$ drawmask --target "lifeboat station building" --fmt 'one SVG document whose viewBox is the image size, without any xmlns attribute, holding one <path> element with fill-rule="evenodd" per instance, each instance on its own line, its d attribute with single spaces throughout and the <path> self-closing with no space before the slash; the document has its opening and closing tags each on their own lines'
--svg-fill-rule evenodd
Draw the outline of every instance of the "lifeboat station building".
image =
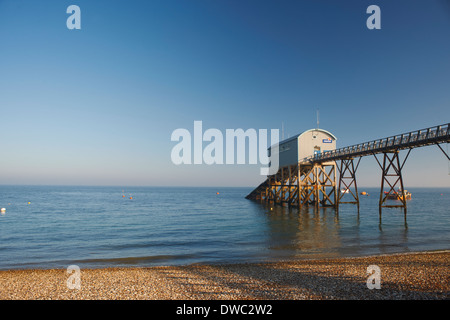
<svg viewBox="0 0 450 320">
<path fill-rule="evenodd" d="M 328 151 L 336 150 L 336 137 L 328 131 L 318 128 L 316 129 L 311 129 L 282 141 L 278 143 L 279 161 L 279 169 L 277 173 L 270 176 L 246 197 L 248 199 L 259 200 L 287 206 L 296 206 L 300 207 L 305 204 L 314 204 L 318 206 L 336 206 L 337 202 L 336 165 L 334 161 L 323 163 L 314 163 L 308 160 L 322 153 Z M 269 156 L 271 156 L 271 150 L 274 146 L 268 149 Z"/>
</svg>

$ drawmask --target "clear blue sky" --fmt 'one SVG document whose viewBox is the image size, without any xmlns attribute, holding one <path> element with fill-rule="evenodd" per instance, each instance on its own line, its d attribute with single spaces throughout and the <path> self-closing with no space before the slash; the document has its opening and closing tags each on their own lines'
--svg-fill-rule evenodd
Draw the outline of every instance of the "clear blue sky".
<svg viewBox="0 0 450 320">
<path fill-rule="evenodd" d="M 92 1 L 78 0 L 38 1 L 0 0 L 0 184 L 137 185 L 254 186 L 263 180 L 258 165 L 174 165 L 169 156 L 175 143 L 170 140 L 171 132 L 178 128 L 193 129 L 193 120 L 202 120 L 204 128 L 256 129 L 285 128 L 285 136 L 296 134 L 316 126 L 316 110 L 320 109 L 320 127 L 337 135 L 339 147 L 448 122 L 450 117 L 450 1 L 406 1 L 354 0 L 328 1 L 208 0 Z M 407 186 L 450 186 L 448 161 L 436 146 L 412 151 L 404 170 Z M 363 158 L 359 174 L 359 185 L 378 186 L 380 182 L 380 169 L 373 158 Z M 66 28 L 67 6 L 75 4 L 81 8 L 81 30 L 70 30 Z M 370 30 L 366 28 L 367 6 L 375 4 L 381 8 L 381 30 Z"/>
</svg>

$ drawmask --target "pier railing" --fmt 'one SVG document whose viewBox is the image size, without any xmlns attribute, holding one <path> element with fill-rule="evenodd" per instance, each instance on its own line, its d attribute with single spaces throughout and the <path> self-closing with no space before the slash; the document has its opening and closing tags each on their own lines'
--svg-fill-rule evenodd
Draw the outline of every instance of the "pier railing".
<svg viewBox="0 0 450 320">
<path fill-rule="evenodd" d="M 450 123 L 441 125 L 384 138 L 362 143 L 355 145 L 324 152 L 304 159 L 303 162 L 308 162 L 312 163 L 329 161 L 352 158 L 386 152 L 392 150 L 410 149 L 423 146 L 442 143 L 446 142 L 450 142 Z"/>
</svg>

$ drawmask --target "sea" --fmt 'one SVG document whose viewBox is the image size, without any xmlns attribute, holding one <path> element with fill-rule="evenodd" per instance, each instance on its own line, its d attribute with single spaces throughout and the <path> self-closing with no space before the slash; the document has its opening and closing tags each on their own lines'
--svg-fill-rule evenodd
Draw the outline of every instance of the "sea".
<svg viewBox="0 0 450 320">
<path fill-rule="evenodd" d="M 351 257 L 450 249 L 450 188 L 409 188 L 413 198 L 407 202 L 407 214 L 400 208 L 384 208 L 380 216 L 378 204 L 379 188 L 359 188 L 369 194 L 360 198 L 360 208 L 353 204 L 341 204 L 340 209 L 307 207 L 300 209 L 269 205 L 245 199 L 252 188 L 208 187 L 133 187 L 61 186 L 13 186 L 1 185 L 0 190 L 0 208 L 6 209 L 0 215 L 0 270 L 19 269 L 42 269 L 65 268 L 74 265 L 84 268 L 135 267 L 199 264 L 217 264 L 271 262 L 284 260 Z"/>
</svg>

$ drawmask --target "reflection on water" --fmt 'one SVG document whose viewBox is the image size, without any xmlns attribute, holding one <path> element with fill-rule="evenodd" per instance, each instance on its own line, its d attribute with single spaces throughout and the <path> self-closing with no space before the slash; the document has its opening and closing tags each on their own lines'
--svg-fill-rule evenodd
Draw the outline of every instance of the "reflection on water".
<svg viewBox="0 0 450 320">
<path fill-rule="evenodd" d="M 334 208 L 311 208 L 303 207 L 300 211 L 296 208 L 292 208 L 276 206 L 265 206 L 267 211 L 268 219 L 268 224 L 271 230 L 269 243 L 272 243 L 272 249 L 279 250 L 290 251 L 292 255 L 306 255 L 310 256 L 324 253 L 324 251 L 331 252 L 333 248 L 339 247 L 341 244 L 339 233 L 339 220 Z"/>
<path fill-rule="evenodd" d="M 352 205 L 347 205 L 344 210 L 337 210 L 333 207 L 325 207 L 305 206 L 300 209 L 270 205 L 262 203 L 267 219 L 267 223 L 270 231 L 268 241 L 276 257 L 283 256 L 291 258 L 327 258 L 347 256 L 355 256 L 375 254 L 391 253 L 400 247 L 408 251 L 408 228 L 405 220 L 399 220 L 396 226 L 385 225 L 383 230 L 382 218 L 373 214 L 377 210 L 370 210 L 373 217 L 365 217 L 361 224 L 361 215 L 356 206 Z M 398 211 L 396 216 L 400 217 Z"/>
</svg>

